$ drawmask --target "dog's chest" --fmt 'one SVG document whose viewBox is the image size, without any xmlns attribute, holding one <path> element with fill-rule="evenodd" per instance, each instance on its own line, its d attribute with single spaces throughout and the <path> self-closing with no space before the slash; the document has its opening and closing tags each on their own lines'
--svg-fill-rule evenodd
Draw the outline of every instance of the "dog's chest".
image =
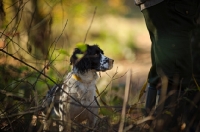
<svg viewBox="0 0 200 132">
<path fill-rule="evenodd" d="M 89 101 L 90 102 L 94 100 L 94 99 L 96 88 L 94 84 L 81 84 L 76 88 L 78 88 L 77 92 L 78 92 L 80 99 L 84 101 Z"/>
<path fill-rule="evenodd" d="M 67 100 L 67 102 L 72 102 L 77 103 L 75 102 L 79 101 L 83 104 L 87 104 L 92 102 L 93 101 L 96 94 L 96 89 L 95 82 L 85 83 L 83 83 L 79 81 L 72 79 L 69 80 L 63 84 L 63 88 L 66 93 L 62 95 L 63 100 Z M 73 99 L 69 96 L 71 96 L 75 99 Z"/>
</svg>

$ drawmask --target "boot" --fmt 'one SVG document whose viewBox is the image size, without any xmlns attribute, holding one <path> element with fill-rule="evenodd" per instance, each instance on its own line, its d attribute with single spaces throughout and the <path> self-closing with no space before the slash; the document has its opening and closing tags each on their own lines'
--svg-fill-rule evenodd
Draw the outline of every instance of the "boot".
<svg viewBox="0 0 200 132">
<path fill-rule="evenodd" d="M 156 88 L 149 86 L 148 89 L 148 93 L 147 94 L 145 108 L 148 115 L 149 115 L 153 107 L 155 107 L 156 104 L 157 90 Z"/>
</svg>

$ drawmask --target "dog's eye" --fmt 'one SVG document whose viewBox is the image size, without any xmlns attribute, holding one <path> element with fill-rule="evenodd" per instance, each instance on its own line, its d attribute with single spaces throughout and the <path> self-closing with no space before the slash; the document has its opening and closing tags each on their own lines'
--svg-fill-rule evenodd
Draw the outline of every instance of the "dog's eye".
<svg viewBox="0 0 200 132">
<path fill-rule="evenodd" d="M 100 54 L 95 54 L 94 57 L 98 57 L 99 55 Z"/>
</svg>

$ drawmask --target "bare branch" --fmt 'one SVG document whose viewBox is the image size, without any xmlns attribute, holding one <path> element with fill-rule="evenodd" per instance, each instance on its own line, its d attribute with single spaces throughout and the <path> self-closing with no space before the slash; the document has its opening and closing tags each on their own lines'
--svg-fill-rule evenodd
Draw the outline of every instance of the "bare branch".
<svg viewBox="0 0 200 132">
<path fill-rule="evenodd" d="M 95 7 L 92 19 L 88 29 L 85 36 L 84 43 L 86 42 L 87 36 L 93 22 L 95 14 L 96 14 L 96 11 L 97 7 Z"/>
<path fill-rule="evenodd" d="M 126 106 L 128 101 L 129 93 L 130 88 L 131 78 L 132 73 L 131 70 L 130 70 L 127 75 L 126 82 L 125 92 L 124 96 L 123 109 L 122 107 L 121 119 L 119 127 L 119 131 L 122 132 L 124 127 L 125 118 L 126 114 Z"/>
<path fill-rule="evenodd" d="M 10 92 L 8 92 L 4 90 L 0 90 L 0 93 L 6 95 L 4 96 L 10 97 L 19 101 L 22 101 L 26 103 L 29 103 L 31 101 L 29 99 L 18 96 Z"/>
<path fill-rule="evenodd" d="M 5 17 L 6 14 L 5 13 L 4 9 L 3 0 L 0 0 L 0 21 L 3 21 Z M 0 24 L 1 26 L 1 22 Z"/>
<path fill-rule="evenodd" d="M 0 115 L 0 119 L 4 119 L 18 116 L 29 114 L 31 114 L 38 111 L 38 109 L 34 110 L 30 110 L 25 112 L 19 112 L 15 114 L 4 116 L 6 115 Z"/>
</svg>

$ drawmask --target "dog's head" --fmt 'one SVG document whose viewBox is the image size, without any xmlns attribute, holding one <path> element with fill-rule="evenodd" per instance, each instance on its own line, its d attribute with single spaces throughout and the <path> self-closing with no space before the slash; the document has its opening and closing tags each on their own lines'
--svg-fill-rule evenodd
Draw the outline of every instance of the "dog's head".
<svg viewBox="0 0 200 132">
<path fill-rule="evenodd" d="M 76 47 L 70 59 L 70 64 L 74 66 L 73 67 L 77 69 L 78 72 L 83 73 L 87 72 L 89 70 L 103 71 L 110 70 L 113 66 L 113 62 L 115 61 L 105 56 L 104 55 L 103 51 L 96 45 L 90 45 L 86 44 L 86 50 L 84 51 Z"/>
</svg>

